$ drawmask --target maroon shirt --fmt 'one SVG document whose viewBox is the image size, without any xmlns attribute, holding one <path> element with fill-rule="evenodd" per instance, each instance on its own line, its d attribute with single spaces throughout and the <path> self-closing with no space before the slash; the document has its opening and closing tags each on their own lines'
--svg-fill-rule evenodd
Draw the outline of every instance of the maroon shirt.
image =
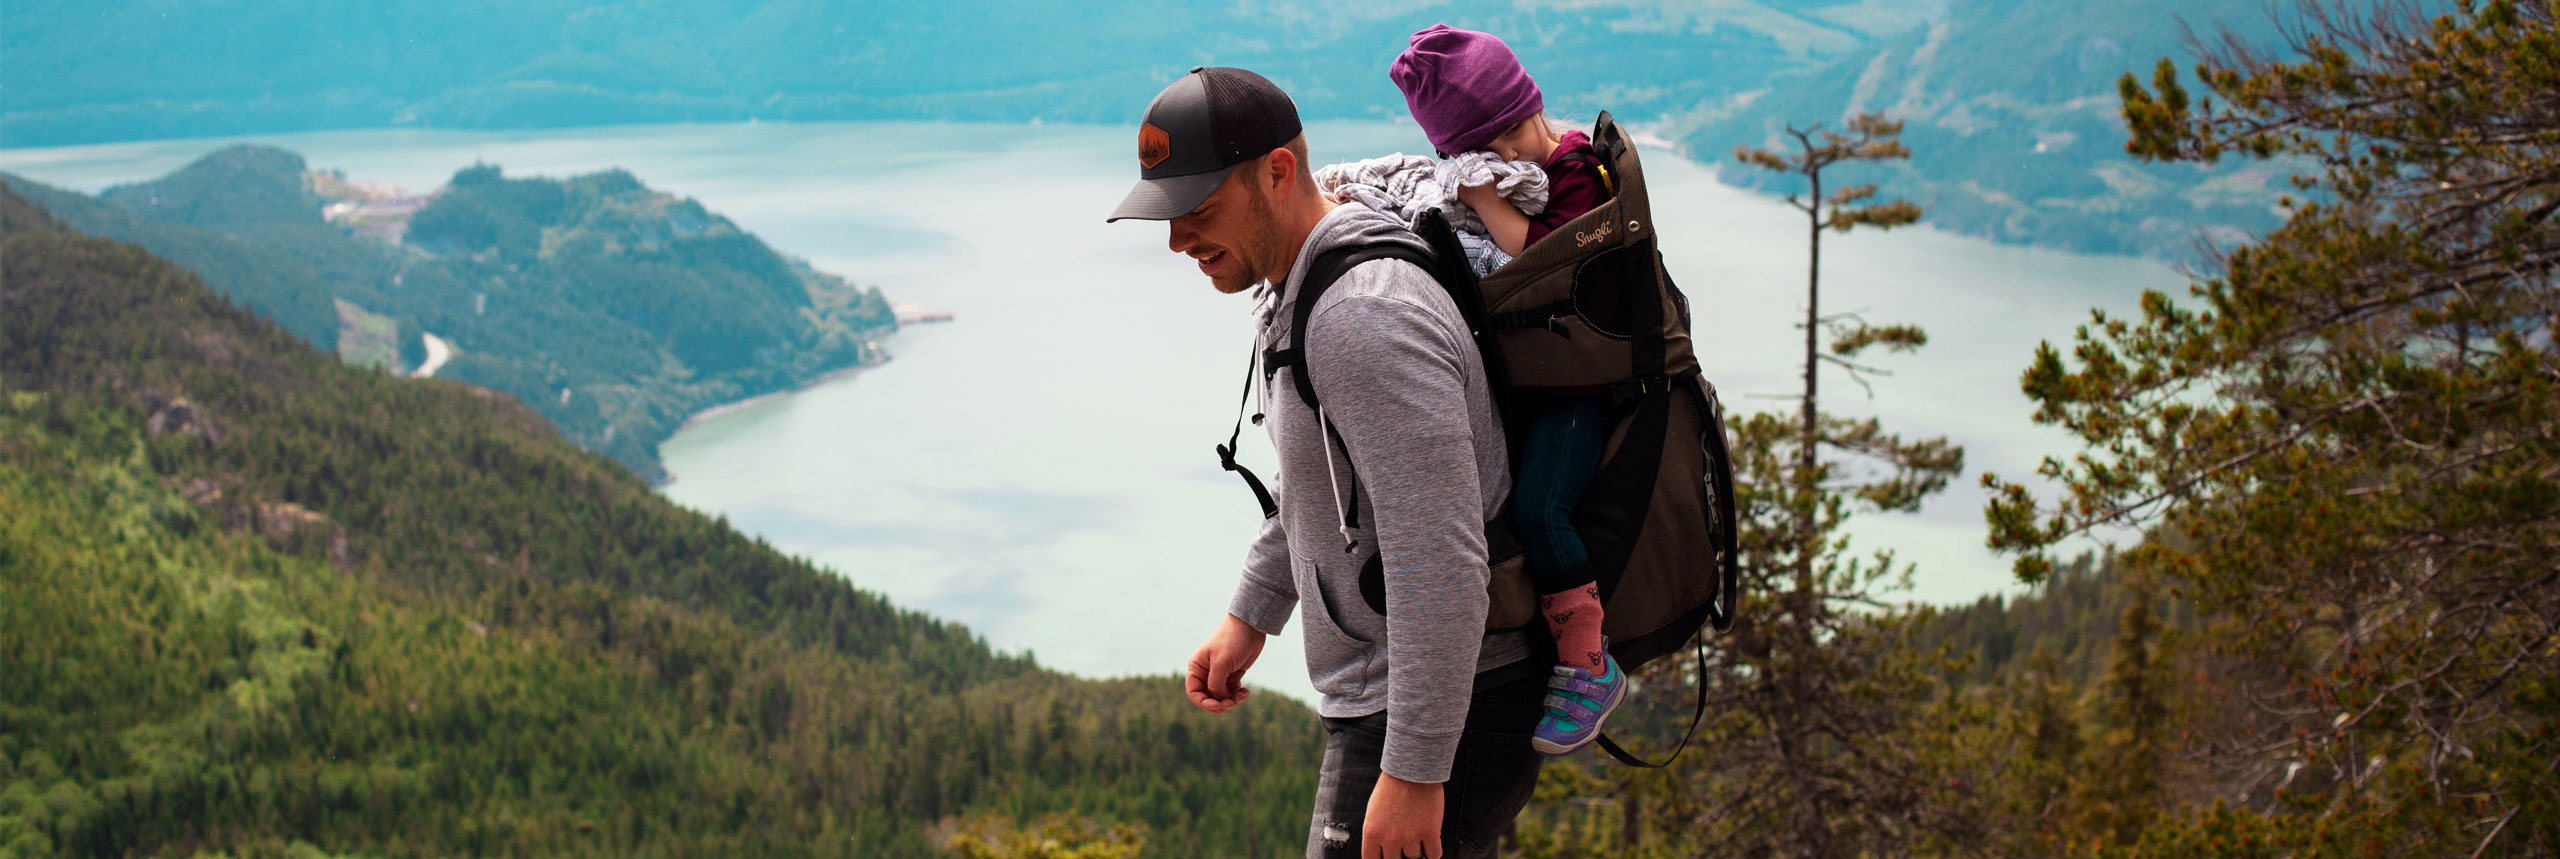
<svg viewBox="0 0 2560 859">
<path fill-rule="evenodd" d="M 1579 131 L 1567 131 L 1542 166 L 1549 178 L 1549 200 L 1543 212 L 1530 218 L 1525 243 L 1531 244 L 1608 200 L 1609 194 L 1595 161 L 1576 160 L 1569 164 L 1561 164 L 1569 153 L 1578 152 L 1596 156 L 1587 135 Z"/>
</svg>

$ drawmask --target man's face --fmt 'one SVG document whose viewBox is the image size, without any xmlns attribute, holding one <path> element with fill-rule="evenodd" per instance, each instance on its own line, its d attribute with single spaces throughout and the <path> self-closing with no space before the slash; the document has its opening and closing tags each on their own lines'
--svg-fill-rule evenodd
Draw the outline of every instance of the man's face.
<svg viewBox="0 0 2560 859">
<path fill-rule="evenodd" d="M 1218 292 L 1232 294 L 1246 290 L 1258 282 L 1286 274 L 1272 271 L 1278 256 L 1271 247 L 1277 228 L 1277 214 L 1267 194 L 1255 180 L 1260 161 L 1240 165 L 1199 208 L 1169 221 L 1169 249 L 1193 258 Z"/>
</svg>

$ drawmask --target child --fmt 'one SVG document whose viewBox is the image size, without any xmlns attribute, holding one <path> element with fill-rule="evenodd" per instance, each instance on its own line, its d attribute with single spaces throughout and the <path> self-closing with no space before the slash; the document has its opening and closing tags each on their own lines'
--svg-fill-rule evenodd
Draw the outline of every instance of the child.
<svg viewBox="0 0 2560 859">
<path fill-rule="evenodd" d="M 1513 513 L 1545 619 L 1556 640 L 1559 660 L 1546 713 L 1531 742 L 1544 755 L 1569 754 L 1596 738 L 1601 723 L 1623 697 L 1625 677 L 1604 647 L 1601 604 L 1586 549 L 1570 522 L 1573 507 L 1599 464 L 1614 412 L 1603 390 L 1545 390 L 1531 400 L 1513 499 Z M 1609 195 L 1593 157 L 1568 157 L 1592 151 L 1588 137 L 1577 130 L 1560 134 L 1544 119 L 1542 94 L 1507 46 L 1490 34 L 1436 25 L 1412 35 L 1410 47 L 1389 68 L 1414 117 L 1441 156 L 1486 149 L 1504 160 L 1541 164 L 1550 179 L 1545 210 L 1526 216 L 1488 184 L 1463 188 L 1459 197 L 1481 218 L 1499 248 L 1514 257 L 1540 238 L 1605 202 Z"/>
</svg>

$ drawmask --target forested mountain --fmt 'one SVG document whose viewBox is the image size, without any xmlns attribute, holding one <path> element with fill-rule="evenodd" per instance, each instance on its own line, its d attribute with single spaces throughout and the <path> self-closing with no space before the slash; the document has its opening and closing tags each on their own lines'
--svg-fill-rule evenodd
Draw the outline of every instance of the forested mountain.
<svg viewBox="0 0 2560 859">
<path fill-rule="evenodd" d="M 2229 246 L 2281 223 L 2275 204 L 2290 188 L 2286 163 L 2256 164 L 2222 169 L 2138 161 L 2124 152 L 2127 135 L 2115 96 L 2119 79 L 2129 71 L 2146 80 L 2163 57 L 2191 65 L 2189 34 L 2216 44 L 2223 29 L 2260 42 L 2278 31 L 2278 8 L 2257 0 L 2213 0 L 2136 4 L 2017 3 L 2006 0 L 1952 0 L 1926 23 L 1863 48 L 1771 79 L 1746 108 L 1684 134 L 1703 157 L 1720 157 L 1734 145 L 1774 144 L 1787 125 L 1830 124 L 1861 111 L 1879 111 L 1907 123 L 1902 136 L 1912 158 L 1849 177 L 1883 183 L 1925 206 L 1934 226 L 1983 237 L 2074 250 L 2191 259 L 2198 240 Z M 1759 171 L 1727 171 L 1725 179 L 1765 187 L 1778 180 Z"/>
<path fill-rule="evenodd" d="M 2113 95 L 2118 77 L 2167 57 L 2186 63 L 2185 27 L 2209 36 L 2226 24 L 2256 36 L 2274 30 L 2272 7 L 2254 0 L 2167 0 L 2096 7 L 2074 2 L 1807 0 L 1534 2 L 1458 7 L 1414 1 L 1187 4 L 1177 11 L 1125 2 L 1044 6 L 971 1 L 887 6 L 770 0 L 692 0 L 621 9 L 547 0 L 510 4 L 281 2 L 218 9 L 161 1 L 106 5 L 45 0 L 15 4 L 0 43 L 0 78 L 12 81 L 10 105 L 0 113 L 0 147 L 361 127 L 525 128 L 684 121 L 919 119 L 1131 123 L 1157 88 L 1195 64 L 1241 65 L 1272 76 L 1312 118 L 1395 117 L 1406 109 L 1384 70 L 1411 32 L 1438 21 L 1499 33 L 1519 51 L 1557 115 L 1584 122 L 1601 109 L 1656 128 L 1700 158 L 1716 161 L 1786 125 L 1839 120 L 1863 106 L 1910 120 L 1914 158 L 1897 176 L 1943 227 L 2004 241 L 2188 259 L 2197 238 L 2227 241 L 2269 228 L 2283 170 L 2144 166 L 2124 157 Z"/>
<path fill-rule="evenodd" d="M 79 235 L 0 189 L 0 618 L 0 855 L 277 855 L 293 850 L 372 855 L 927 855 L 938 820 L 986 811 L 1025 820 L 1054 810 L 1143 828 L 1152 855 L 1268 855 L 1301 843 L 1318 734 L 1308 710 L 1282 699 L 1215 719 L 1191 710 L 1170 678 L 1076 681 L 990 649 L 967 631 L 899 608 L 661 497 L 619 465 L 571 445 L 513 399 L 443 379 L 401 379 L 345 364 L 203 286 L 194 274 L 130 245 Z"/>
<path fill-rule="evenodd" d="M 2024 593 L 1985 595 L 1971 604 L 1933 609 L 1913 634 L 1913 646 L 1922 650 L 1943 649 L 1972 658 L 1965 681 L 1979 686 L 2010 682 L 2017 670 L 2051 658 L 2050 668 L 2085 688 L 2100 681 L 2121 619 L 2136 597 L 2127 586 L 2126 571 L 2116 557 L 2083 555 Z M 2152 611 L 2173 628 L 2192 627 L 2198 622 L 2188 602 L 2156 595 Z"/>
<path fill-rule="evenodd" d="M 215 8 L 165 0 L 112 4 L 34 0 L 13 5 L 0 45 L 0 78 L 12 82 L 10 105 L 0 115 L 0 145 L 20 146 L 345 127 L 545 127 L 644 122 L 901 118 L 1131 123 L 1160 86 L 1197 63 L 1244 65 L 1272 76 L 1314 117 L 1388 116 L 1404 108 L 1384 70 L 1409 33 L 1440 20 L 1492 29 L 1518 44 L 1548 92 L 1578 114 L 1606 104 L 1641 115 L 1684 109 L 1753 87 L 1774 71 L 1850 48 L 1916 19 L 1902 4 L 1832 0 L 1720 0 L 1691 4 L 1614 0 L 1457 8 L 1416 0 L 1287 2 L 1022 4 L 980 0 L 914 4 L 822 3 L 803 0 L 689 0 L 622 7 L 556 0 L 509 3 L 390 2 L 357 6 L 300 0 Z"/>
<path fill-rule="evenodd" d="M 6 182 L 83 231 L 136 243 L 195 270 L 216 290 L 271 317 L 313 345 L 362 361 L 419 364 L 424 333 L 450 341 L 456 352 L 438 374 L 512 394 L 560 427 L 565 435 L 654 479 L 662 474 L 654 448 L 690 414 L 710 406 L 796 386 L 827 372 L 881 360 L 874 341 L 896 325 L 885 298 L 776 252 L 695 201 L 651 191 L 625 171 L 563 179 L 509 179 L 495 166 L 470 166 L 410 217 L 403 243 L 384 242 L 323 218 L 318 179 L 298 155 L 269 147 L 223 148 L 160 180 L 109 189 L 94 199 L 11 176 Z M 360 342 L 341 338 L 368 324 L 392 330 Z"/>
</svg>

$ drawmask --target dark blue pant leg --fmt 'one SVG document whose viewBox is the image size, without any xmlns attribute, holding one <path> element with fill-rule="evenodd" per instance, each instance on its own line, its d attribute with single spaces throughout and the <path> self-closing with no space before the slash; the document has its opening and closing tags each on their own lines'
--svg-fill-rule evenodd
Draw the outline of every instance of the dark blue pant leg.
<svg viewBox="0 0 2560 859">
<path fill-rule="evenodd" d="M 1585 545 L 1571 523 L 1574 508 L 1598 467 L 1610 433 L 1614 412 L 1604 395 L 1549 399 L 1539 404 L 1525 431 L 1512 511 L 1535 590 L 1540 594 L 1552 594 L 1590 583 L 1594 580 Z"/>
</svg>

